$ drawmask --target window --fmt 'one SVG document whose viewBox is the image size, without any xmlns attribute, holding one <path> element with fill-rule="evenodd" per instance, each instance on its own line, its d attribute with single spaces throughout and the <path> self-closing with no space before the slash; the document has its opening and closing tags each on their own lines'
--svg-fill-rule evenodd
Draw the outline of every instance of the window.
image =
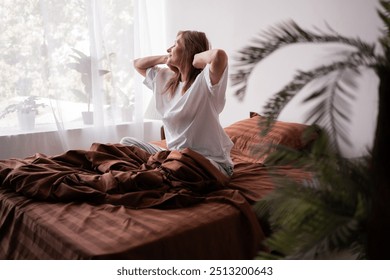
<svg viewBox="0 0 390 280">
<path fill-rule="evenodd" d="M 70 0 L 66 1 L 46 0 L 2 0 L 0 6 L 1 13 L 0 22 L 2 29 L 0 33 L 0 122 L 0 135 L 16 134 L 23 130 L 36 131 L 55 130 L 59 127 L 70 128 L 88 126 L 99 121 L 103 125 L 131 121 L 134 107 L 133 72 L 130 65 L 133 53 L 133 0 L 111 0 Z M 82 111 L 94 112 L 94 120 L 83 122 Z M 35 123 L 30 123 L 35 114 Z"/>
</svg>

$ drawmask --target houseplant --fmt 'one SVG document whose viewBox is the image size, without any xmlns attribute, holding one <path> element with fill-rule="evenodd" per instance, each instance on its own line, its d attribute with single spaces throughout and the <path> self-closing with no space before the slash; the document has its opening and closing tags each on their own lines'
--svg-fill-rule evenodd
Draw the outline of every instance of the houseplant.
<svg viewBox="0 0 390 280">
<path fill-rule="evenodd" d="M 292 21 L 274 27 L 264 34 L 265 39 L 257 39 L 249 46 L 241 50 L 237 59 L 236 72 L 231 75 L 233 84 L 240 87 L 236 93 L 239 97 L 244 95 L 248 79 L 254 67 L 264 59 L 281 48 L 300 43 L 322 44 L 329 43 L 339 43 L 353 48 L 344 51 L 341 59 L 308 71 L 298 72 L 294 79 L 272 97 L 265 106 L 264 114 L 269 118 L 269 126 L 292 98 L 301 92 L 304 87 L 314 81 L 338 72 L 332 82 L 325 82 L 305 100 L 316 104 L 308 116 L 308 120 L 321 123 L 325 129 L 323 134 L 315 144 L 311 153 L 302 153 L 289 151 L 280 147 L 270 160 L 274 163 L 291 164 L 314 171 L 316 180 L 305 184 L 297 184 L 293 182 L 283 182 L 288 187 L 277 187 L 274 192 L 257 204 L 258 215 L 267 215 L 274 231 L 267 243 L 271 250 L 277 253 L 265 257 L 300 258 L 324 258 L 343 250 L 348 250 L 353 256 L 371 259 L 386 259 L 390 253 L 385 249 L 390 248 L 390 209 L 387 205 L 390 200 L 390 181 L 387 176 L 390 136 L 389 132 L 390 81 L 390 0 L 379 0 L 380 7 L 378 14 L 384 25 L 380 38 L 373 44 L 366 43 L 359 39 L 345 37 L 332 30 L 325 32 L 313 32 L 302 28 Z M 363 69 L 369 69 L 375 72 L 379 79 L 378 95 L 379 99 L 377 120 L 373 146 L 367 156 L 357 162 L 343 158 L 338 147 L 338 141 L 348 141 L 344 130 L 349 121 L 348 116 L 343 113 L 346 105 L 351 104 L 354 93 L 341 85 L 346 76 L 342 74 L 348 72 L 350 77 L 359 73 Z M 343 102 L 335 103 L 335 97 L 340 98 Z"/>
<path fill-rule="evenodd" d="M 84 92 L 77 90 L 73 90 L 73 93 L 82 100 L 87 103 L 87 111 L 83 111 L 82 114 L 84 124 L 93 124 L 93 113 L 91 110 L 91 104 L 93 95 L 92 88 L 92 68 L 91 70 L 92 64 L 91 57 L 76 49 L 72 49 L 75 54 L 70 56 L 76 61 L 72 63 L 68 63 L 68 67 L 73 69 L 80 73 L 81 77 L 81 80 L 84 85 Z M 97 73 L 101 76 L 105 75 L 111 71 L 99 69 Z"/>
<path fill-rule="evenodd" d="M 0 114 L 0 119 L 11 113 L 16 112 L 18 117 L 19 127 L 23 130 L 30 130 L 34 129 L 35 125 L 35 118 L 39 107 L 43 107 L 47 106 L 43 103 L 37 103 L 38 97 L 34 96 L 30 96 L 25 99 L 17 103 L 11 104 L 6 107 Z"/>
<path fill-rule="evenodd" d="M 126 122 L 130 122 L 133 120 L 135 105 L 134 99 L 135 97 L 134 92 L 132 92 L 129 94 L 124 93 L 122 90 L 118 89 L 120 96 L 122 100 L 121 113 L 122 121 Z"/>
</svg>

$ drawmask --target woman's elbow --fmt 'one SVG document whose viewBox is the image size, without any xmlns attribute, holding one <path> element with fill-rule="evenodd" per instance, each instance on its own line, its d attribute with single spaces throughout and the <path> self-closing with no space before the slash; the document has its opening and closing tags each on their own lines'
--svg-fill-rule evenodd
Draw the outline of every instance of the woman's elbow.
<svg viewBox="0 0 390 280">
<path fill-rule="evenodd" d="M 134 59 L 133 61 L 133 65 L 136 71 L 142 75 L 142 76 L 146 76 L 146 69 L 143 67 L 142 66 L 140 63 L 140 59 Z"/>
<path fill-rule="evenodd" d="M 227 65 L 228 61 L 228 57 L 226 52 L 222 49 L 215 49 L 214 62 L 219 65 L 223 66 L 223 68 Z"/>
</svg>

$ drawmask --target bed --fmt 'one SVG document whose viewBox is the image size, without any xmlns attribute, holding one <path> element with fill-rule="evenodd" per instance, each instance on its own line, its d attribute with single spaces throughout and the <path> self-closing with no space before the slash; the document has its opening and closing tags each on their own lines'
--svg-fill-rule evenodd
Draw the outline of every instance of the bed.
<svg viewBox="0 0 390 280">
<path fill-rule="evenodd" d="M 272 178 L 264 162 L 267 155 L 256 155 L 253 149 L 256 145 L 281 144 L 296 149 L 305 149 L 311 142 L 301 137 L 307 125 L 277 121 L 266 137 L 260 133 L 259 122 L 264 119 L 261 115 L 251 113 L 251 116 L 224 128 L 234 144 L 231 154 L 235 165 L 233 177 L 228 181 L 203 157 L 189 149 L 179 152 L 164 151 L 152 156 L 140 149 L 114 144 L 94 143 L 89 150 L 71 150 L 56 156 L 37 154 L 27 158 L 0 160 L 0 259 L 139 259 L 253 259 L 260 250 L 268 250 L 262 244 L 268 232 L 253 210 L 253 204 L 275 188 Z M 308 175 L 292 168 L 280 166 L 277 172 L 301 180 Z M 164 146 L 164 139 L 153 143 Z"/>
</svg>

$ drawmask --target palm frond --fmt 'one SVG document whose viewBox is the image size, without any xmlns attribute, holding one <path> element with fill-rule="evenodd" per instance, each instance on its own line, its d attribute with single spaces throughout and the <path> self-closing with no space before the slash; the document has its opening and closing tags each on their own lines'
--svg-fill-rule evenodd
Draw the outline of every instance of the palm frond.
<svg viewBox="0 0 390 280">
<path fill-rule="evenodd" d="M 293 21 L 289 21 L 280 24 L 275 27 L 271 27 L 268 31 L 259 34 L 259 37 L 254 39 L 251 45 L 244 48 L 238 52 L 240 54 L 234 59 L 238 62 L 234 66 L 236 72 L 231 75 L 232 86 L 240 86 L 236 91 L 236 96 L 240 99 L 244 98 L 247 82 L 252 71 L 257 64 L 258 63 L 276 51 L 289 45 L 300 43 L 338 43 L 353 47 L 357 49 L 356 55 L 364 54 L 367 57 L 375 57 L 374 50 L 375 46 L 364 42 L 359 39 L 348 38 L 339 34 L 333 30 L 331 30 L 327 33 L 319 31 L 317 33 L 303 29 Z"/>
<path fill-rule="evenodd" d="M 378 184 L 378 180 L 386 180 L 385 171 L 375 166 L 377 162 L 385 162 L 386 155 L 379 161 L 372 160 L 378 158 L 379 150 L 386 150 L 382 140 L 382 147 L 375 141 L 372 154 L 365 160 L 352 160 L 343 157 L 339 147 L 339 140 L 349 144 L 348 126 L 352 112 L 350 105 L 355 99 L 356 79 L 365 68 L 375 70 L 380 80 L 379 93 L 380 105 L 389 100 L 382 97 L 387 96 L 390 59 L 390 0 L 379 0 L 380 6 L 377 11 L 384 26 L 378 42 L 369 45 L 359 39 L 349 38 L 341 35 L 329 27 L 326 32 L 317 29 L 313 31 L 305 30 L 291 20 L 271 28 L 262 33 L 238 53 L 231 78 L 233 86 L 237 88 L 236 95 L 240 100 L 244 97 L 248 80 L 255 66 L 263 60 L 280 49 L 294 44 L 309 43 L 320 44 L 335 43 L 342 49 L 331 63 L 315 67 L 308 71 L 298 71 L 292 80 L 270 98 L 264 107 L 263 114 L 268 118 L 261 124 L 263 133 L 268 132 L 273 123 L 291 99 L 306 89 L 313 89 L 303 101 L 311 106 L 306 121 L 321 126 L 321 133 L 317 140 L 312 143 L 310 150 L 299 151 L 279 145 L 262 146 L 253 151 L 259 155 L 273 151 L 267 158 L 266 165 L 275 182 L 275 189 L 255 205 L 255 210 L 260 219 L 268 221 L 271 227 L 271 236 L 265 241 L 271 252 L 259 254 L 259 258 L 291 258 L 295 259 L 326 258 L 331 254 L 345 250 L 360 258 L 376 256 L 383 257 L 383 253 L 377 249 L 378 242 L 373 242 L 373 226 L 382 229 L 375 221 L 379 217 L 387 217 L 381 214 L 382 209 L 379 203 L 373 203 L 374 197 L 383 203 L 387 198 L 377 197 L 388 184 Z M 286 166 L 306 171 L 309 176 L 304 180 L 288 178 L 282 173 Z M 381 129 L 381 134 L 376 133 L 375 137 L 389 136 L 383 133 L 388 116 L 384 105 L 379 107 L 377 127 Z M 377 46 L 382 47 L 382 53 L 375 50 Z M 380 242 L 387 237 L 379 235 Z M 277 169 L 281 165 L 285 167 Z"/>
<path fill-rule="evenodd" d="M 275 147 L 275 151 L 267 159 L 266 164 L 275 181 L 275 190 L 255 204 L 255 210 L 260 219 L 266 219 L 271 225 L 272 233 L 271 237 L 267 239 L 266 244 L 274 254 L 261 254 L 257 257 L 266 259 L 275 258 L 304 259 L 326 258 L 341 251 L 347 251 L 355 257 L 364 258 L 363 250 L 364 244 L 365 222 L 368 211 L 372 183 L 368 168 L 368 161 L 353 161 L 346 159 L 330 148 L 328 132 L 322 130 L 319 136 L 314 142 L 310 151 L 299 151 L 280 146 Z M 279 165 L 284 166 L 291 166 L 309 171 L 313 176 L 303 181 L 293 180 L 284 176 L 274 167 Z"/>
<path fill-rule="evenodd" d="M 379 2 L 381 10 L 379 8 L 377 12 L 384 25 L 383 34 L 385 37 L 389 37 L 390 35 L 390 1 L 386 0 L 380 0 Z"/>
<path fill-rule="evenodd" d="M 363 66 L 370 67 L 375 59 L 375 57 L 370 55 L 368 56 L 356 53 L 351 53 L 345 60 L 326 65 L 320 66 L 310 71 L 300 71 L 294 76 L 292 81 L 286 85 L 283 89 L 276 93 L 273 98 L 270 99 L 264 107 L 265 110 L 264 115 L 271 118 L 276 118 L 288 102 L 307 85 L 317 79 L 322 79 L 332 73 L 335 72 L 343 73 L 348 70 L 358 73 L 358 69 Z M 334 82 L 338 81 L 336 78 Z"/>
<path fill-rule="evenodd" d="M 299 150 L 286 147 L 282 145 L 274 145 L 272 153 L 267 158 L 265 162 L 266 166 L 291 166 L 312 172 L 318 172 L 321 167 L 326 166 L 324 167 L 334 168 L 334 162 L 340 162 L 340 155 L 332 149 L 329 138 L 329 134 L 323 130 L 319 130 L 318 126 L 313 125 L 308 127 L 304 133 L 302 141 L 306 141 L 305 139 L 312 139 L 313 133 L 317 135 L 316 139 L 310 143 L 310 149 Z"/>
<path fill-rule="evenodd" d="M 255 211 L 260 218 L 266 217 L 271 225 L 274 234 L 265 242 L 272 252 L 276 252 L 276 258 L 283 257 L 293 259 L 303 259 L 326 258 L 330 254 L 345 250 L 352 252 L 362 252 L 363 242 L 361 237 L 364 232 L 364 222 L 366 218 L 368 204 L 367 193 L 370 183 L 370 177 L 365 167 L 360 163 L 351 163 L 334 154 L 336 161 L 330 155 L 328 151 L 318 153 L 318 146 L 317 153 L 306 155 L 306 159 L 311 158 L 313 164 L 309 166 L 316 168 L 316 176 L 303 182 L 294 181 L 285 178 L 275 177 L 276 189 L 255 205 Z M 262 254 L 258 258 L 268 258 L 271 256 Z"/>
<path fill-rule="evenodd" d="M 349 145 L 348 133 L 347 128 L 351 111 L 350 105 L 355 97 L 350 91 L 355 88 L 354 76 L 360 73 L 359 68 L 363 66 L 371 67 L 374 57 L 361 55 L 352 52 L 345 60 L 333 63 L 329 65 L 324 65 L 307 72 L 299 71 L 293 80 L 271 98 L 267 102 L 263 107 L 265 116 L 270 119 L 276 119 L 280 113 L 289 102 L 294 97 L 307 85 L 317 80 L 323 81 L 323 86 L 309 95 L 303 102 L 316 101 L 313 108 L 306 117 L 306 122 L 310 121 L 313 123 L 321 124 L 332 132 L 334 145 L 337 150 L 339 150 L 339 141 L 343 142 Z"/>
<path fill-rule="evenodd" d="M 377 10 L 377 12 L 379 16 L 383 23 L 382 35 L 378 40 L 382 48 L 383 54 L 378 60 L 377 69 L 376 67 L 377 72 L 379 72 L 388 65 L 390 64 L 390 1 L 386 0 L 381 0 L 379 1 L 380 7 L 381 8 Z"/>
</svg>

